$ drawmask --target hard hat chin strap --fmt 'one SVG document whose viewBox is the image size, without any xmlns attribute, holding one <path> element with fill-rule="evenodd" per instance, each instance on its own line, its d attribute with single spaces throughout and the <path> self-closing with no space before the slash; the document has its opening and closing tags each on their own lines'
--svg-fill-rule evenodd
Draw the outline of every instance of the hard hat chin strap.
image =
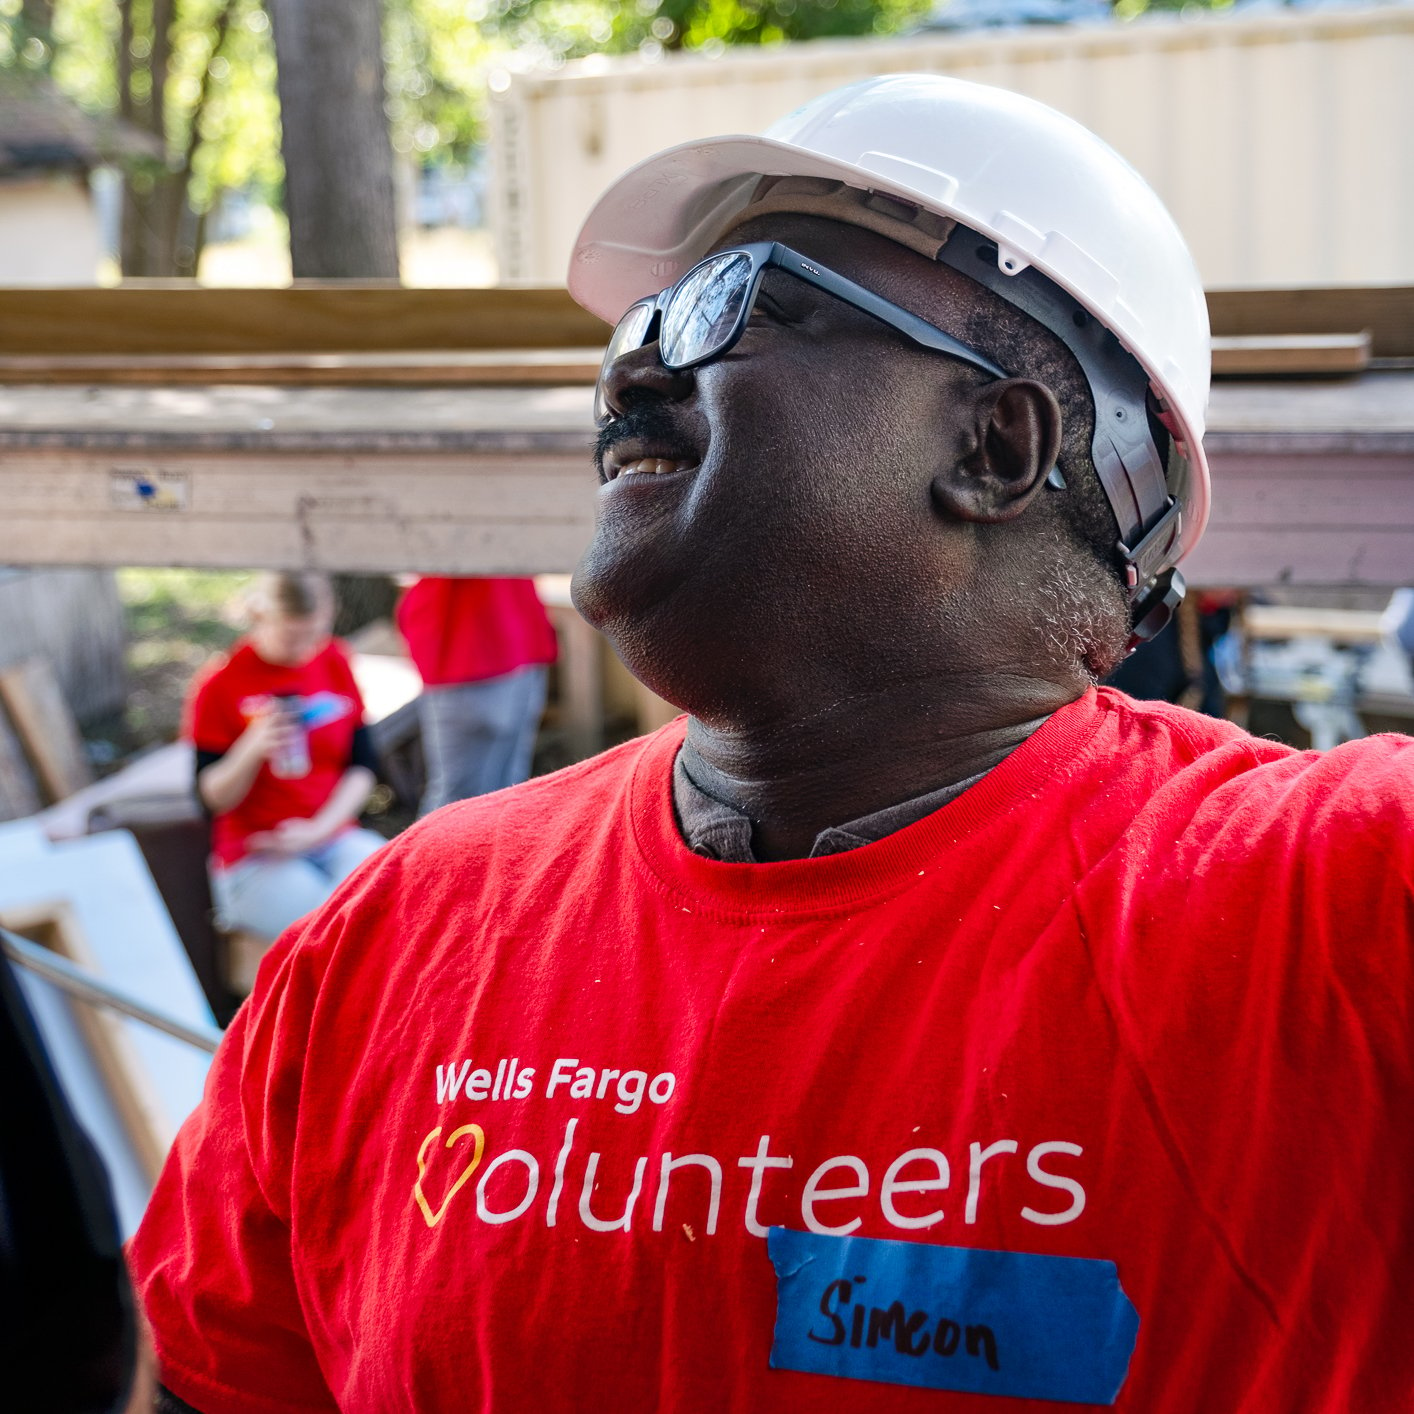
<svg viewBox="0 0 1414 1414">
<path fill-rule="evenodd" d="M 1071 350 L 1088 380 L 1095 409 L 1092 461 L 1121 533 L 1116 548 L 1125 565 L 1127 584 L 1136 613 L 1177 549 L 1182 519 L 1181 502 L 1170 493 L 1164 465 L 1150 430 L 1148 414 L 1149 379 L 1140 365 L 1099 320 L 1045 275 L 1031 267 L 1011 275 L 1000 269 L 997 245 L 961 225 L 935 258 L 980 284 L 1039 322 Z M 1176 576 L 1182 598 L 1182 578 Z"/>
<path fill-rule="evenodd" d="M 1186 583 L 1178 568 L 1170 568 L 1157 576 L 1134 600 L 1131 606 L 1132 616 L 1131 636 L 1126 648 L 1126 657 L 1144 643 L 1151 641 L 1170 621 L 1186 594 Z"/>
</svg>

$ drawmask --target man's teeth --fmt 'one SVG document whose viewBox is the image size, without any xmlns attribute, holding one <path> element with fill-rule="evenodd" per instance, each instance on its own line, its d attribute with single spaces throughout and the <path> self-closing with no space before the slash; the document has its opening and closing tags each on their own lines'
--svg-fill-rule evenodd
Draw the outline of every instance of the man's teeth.
<svg viewBox="0 0 1414 1414">
<path fill-rule="evenodd" d="M 631 475 L 653 475 L 671 472 L 682 469 L 688 466 L 687 462 L 655 458 L 642 458 L 622 466 L 616 474 L 620 477 Z"/>
</svg>

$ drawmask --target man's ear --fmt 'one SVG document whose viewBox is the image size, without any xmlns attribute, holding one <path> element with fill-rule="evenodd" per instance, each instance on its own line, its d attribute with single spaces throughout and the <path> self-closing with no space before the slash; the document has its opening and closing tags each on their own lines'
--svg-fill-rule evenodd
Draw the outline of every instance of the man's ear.
<svg viewBox="0 0 1414 1414">
<path fill-rule="evenodd" d="M 981 385 L 973 395 L 969 409 L 956 409 L 969 423 L 971 450 L 955 462 L 937 468 L 930 488 L 937 508 L 955 519 L 991 524 L 1018 517 L 1041 490 L 1060 453 L 1062 414 L 1054 394 L 1044 385 L 1029 379 L 1009 379 Z"/>
</svg>

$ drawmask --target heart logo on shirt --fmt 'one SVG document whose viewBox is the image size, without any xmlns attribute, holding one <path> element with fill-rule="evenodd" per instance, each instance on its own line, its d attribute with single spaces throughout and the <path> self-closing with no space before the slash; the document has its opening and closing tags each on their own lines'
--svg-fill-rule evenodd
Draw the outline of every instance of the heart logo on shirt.
<svg viewBox="0 0 1414 1414">
<path fill-rule="evenodd" d="M 481 1163 L 485 1141 L 484 1131 L 479 1125 L 472 1123 L 457 1128 L 446 1139 L 444 1147 L 450 1149 L 467 1135 L 472 1135 L 474 1140 L 471 1158 L 446 1194 L 440 1207 L 434 1212 L 427 1200 L 422 1187 L 427 1171 L 426 1157 L 428 1149 L 442 1133 L 442 1125 L 432 1129 L 423 1139 L 417 1155 L 418 1176 L 413 1189 L 413 1195 L 428 1227 L 435 1227 L 445 1213 L 450 1202 Z"/>
</svg>

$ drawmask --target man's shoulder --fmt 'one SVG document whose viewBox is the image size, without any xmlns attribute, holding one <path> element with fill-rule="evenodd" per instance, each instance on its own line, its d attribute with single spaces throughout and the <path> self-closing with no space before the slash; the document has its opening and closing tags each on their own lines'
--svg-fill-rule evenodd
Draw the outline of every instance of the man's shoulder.
<svg viewBox="0 0 1414 1414">
<path fill-rule="evenodd" d="M 1407 769 L 1407 752 L 1414 747 L 1414 737 L 1387 732 L 1351 741 L 1324 752 L 1295 747 L 1272 737 L 1256 736 L 1233 721 L 1210 717 L 1171 703 L 1137 700 L 1113 688 L 1100 688 L 1096 694 L 1097 708 L 1115 718 L 1121 740 L 1140 750 L 1146 744 L 1170 752 L 1176 763 L 1197 762 L 1216 756 L 1244 757 L 1251 767 L 1274 765 L 1296 774 L 1314 770 L 1331 776 L 1372 770 L 1396 762 Z"/>
<path fill-rule="evenodd" d="M 1330 830 L 1347 821 L 1371 826 L 1382 821 L 1407 835 L 1414 832 L 1414 737 L 1386 733 L 1348 742 L 1328 751 L 1302 750 L 1275 740 L 1254 736 L 1233 723 L 1207 717 L 1167 703 L 1139 702 L 1113 690 L 1101 689 L 1097 704 L 1114 718 L 1114 756 L 1131 764 L 1151 792 L 1150 809 L 1189 812 L 1210 824 L 1243 820 L 1250 831 L 1264 820 L 1283 830 Z"/>
<path fill-rule="evenodd" d="M 1117 731 L 1133 745 L 1153 749 L 1167 748 L 1179 760 L 1197 757 L 1235 746 L 1239 749 L 1253 748 L 1264 759 L 1290 754 L 1294 749 L 1274 740 L 1253 737 L 1235 722 L 1207 716 L 1169 702 L 1134 698 L 1116 688 L 1102 687 L 1096 690 L 1096 706 L 1101 715 L 1112 721 Z"/>
</svg>

